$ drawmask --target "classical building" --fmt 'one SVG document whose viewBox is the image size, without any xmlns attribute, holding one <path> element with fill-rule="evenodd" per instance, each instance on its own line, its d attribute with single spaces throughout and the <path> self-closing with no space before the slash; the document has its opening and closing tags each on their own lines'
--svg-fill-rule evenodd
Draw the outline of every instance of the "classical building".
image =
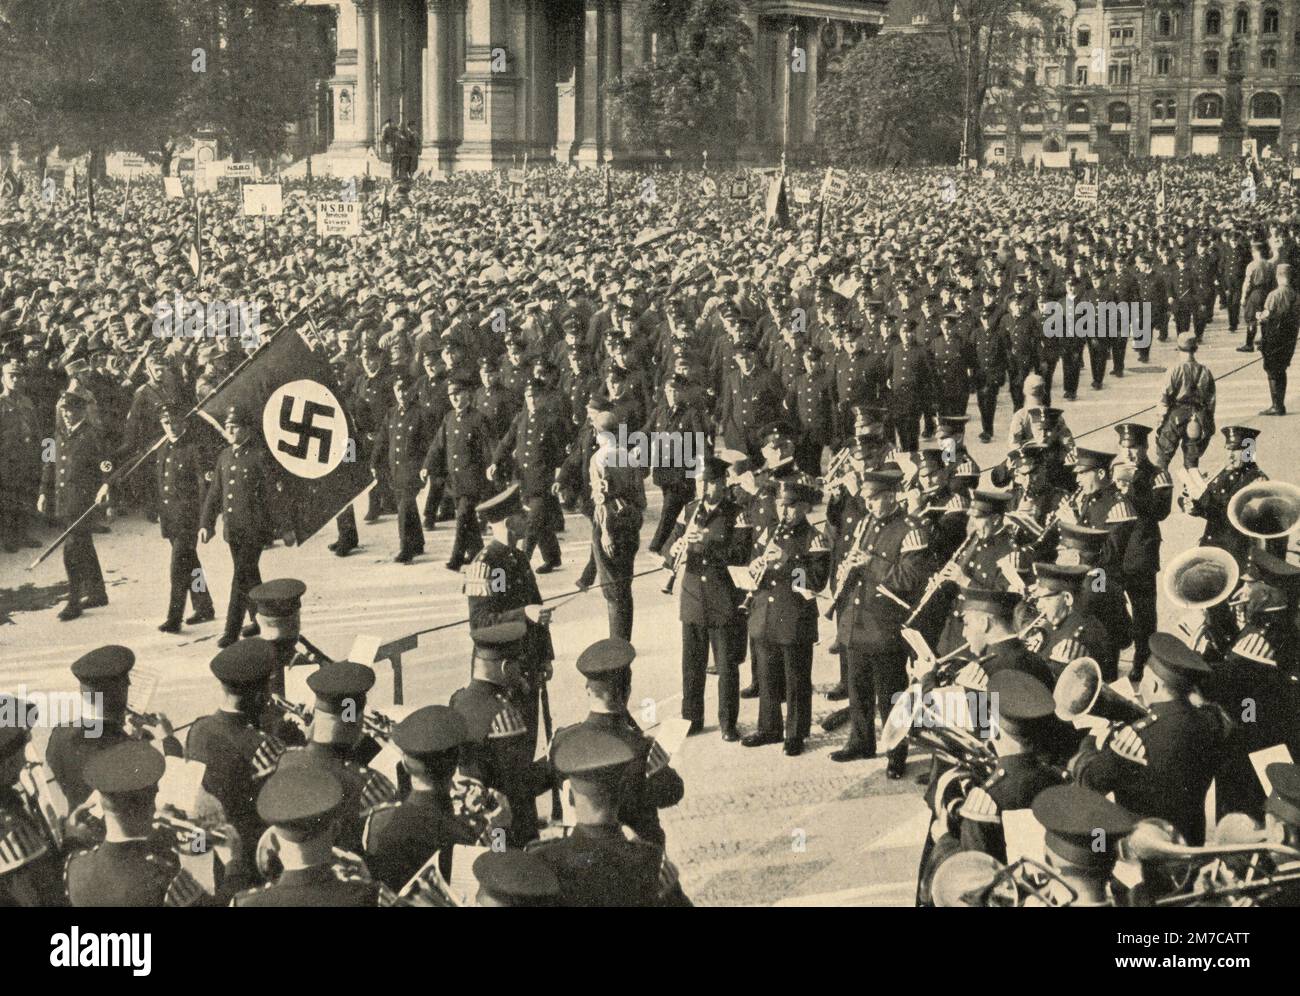
<svg viewBox="0 0 1300 996">
<path fill-rule="evenodd" d="M 1240 155 L 1246 140 L 1295 155 L 1300 137 L 1300 2 L 1284 0 L 1060 0 L 1060 17 L 1046 28 L 1021 65 L 1019 78 L 1004 78 L 986 105 L 983 125 L 986 161 L 1032 160 L 1043 150 L 1098 154 L 1102 158 L 1134 156 Z"/>
<path fill-rule="evenodd" d="M 308 124 L 321 168 L 360 171 L 376 162 L 385 123 L 408 124 L 421 138 L 420 170 L 486 169 L 524 159 L 586 164 L 639 160 L 645 153 L 624 143 L 605 88 L 627 68 L 655 58 L 658 40 L 643 24 L 644 0 L 304 0 L 321 9 L 336 50 L 334 74 L 323 86 L 319 120 Z M 736 153 L 747 161 L 768 161 L 786 151 L 800 151 L 816 144 L 815 89 L 841 51 L 880 30 L 889 0 L 748 0 L 744 14 L 755 40 L 753 53 L 758 79 L 750 140 Z"/>
</svg>

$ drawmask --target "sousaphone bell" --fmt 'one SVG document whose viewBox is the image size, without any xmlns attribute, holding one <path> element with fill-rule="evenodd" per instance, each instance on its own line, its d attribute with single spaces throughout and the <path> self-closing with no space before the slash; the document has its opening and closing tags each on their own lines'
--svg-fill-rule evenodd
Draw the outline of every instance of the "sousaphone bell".
<svg viewBox="0 0 1300 996">
<path fill-rule="evenodd" d="M 1236 588 L 1240 577 L 1240 569 L 1235 558 L 1226 550 L 1216 547 L 1194 547 L 1177 555 L 1166 567 L 1163 573 L 1164 592 L 1177 607 L 1192 610 L 1205 610 L 1226 600 Z"/>
<path fill-rule="evenodd" d="M 1231 498 L 1227 507 L 1227 517 L 1232 526 L 1245 535 L 1258 540 L 1274 539 L 1288 536 L 1300 529 L 1300 487 L 1282 481 L 1258 481 L 1244 487 Z"/>
</svg>

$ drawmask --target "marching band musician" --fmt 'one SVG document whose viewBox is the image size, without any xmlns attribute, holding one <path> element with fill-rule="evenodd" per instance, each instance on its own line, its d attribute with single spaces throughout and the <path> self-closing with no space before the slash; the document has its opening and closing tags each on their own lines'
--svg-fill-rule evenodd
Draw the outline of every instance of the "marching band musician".
<svg viewBox="0 0 1300 996">
<path fill-rule="evenodd" d="M 514 850 L 487 850 L 475 859 L 472 870 L 479 886 L 475 900 L 478 907 L 553 907 L 559 905 L 560 893 L 559 881 L 549 865 L 530 852 Z"/>
<path fill-rule="evenodd" d="M 1081 565 L 1089 569 L 1084 583 L 1080 586 L 1078 608 L 1083 615 L 1095 618 L 1100 624 L 1105 637 L 1105 648 L 1103 656 L 1096 658 L 1106 681 L 1117 680 L 1120 651 L 1132 644 L 1132 620 L 1126 604 L 1123 586 L 1103 565 L 1109 536 L 1109 531 L 1060 521 L 1058 529 L 1060 540 L 1057 561 L 1058 566 Z"/>
<path fill-rule="evenodd" d="M 519 680 L 511 686 L 511 697 L 529 730 L 529 751 L 536 750 L 540 698 L 543 685 L 551 678 L 554 652 L 549 629 L 550 611 L 543 606 L 541 594 L 527 553 L 514 545 L 524 532 L 526 522 L 519 484 L 515 483 L 475 507 L 476 514 L 489 525 L 490 538 L 465 569 L 463 591 L 468 600 L 470 627 L 483 630 L 504 623 L 523 622 L 527 626 L 524 647 L 517 660 L 520 669 Z"/>
<path fill-rule="evenodd" d="M 964 587 L 957 607 L 961 618 L 961 635 L 978 667 L 990 678 L 1003 671 L 1012 670 L 1024 673 L 1050 687 L 1054 680 L 1052 672 L 1042 657 L 1028 649 L 1013 627 L 1014 610 L 1021 600 L 1016 593 L 1004 590 Z"/>
<path fill-rule="evenodd" d="M 1008 469 L 1013 483 L 1008 517 L 1014 525 L 1022 547 L 1017 559 L 1017 569 L 1023 579 L 1031 579 L 1034 562 L 1054 562 L 1057 558 L 1059 532 L 1052 527 L 1058 518 L 1062 502 L 1068 500 L 1069 493 L 1053 485 L 1049 480 L 1045 448 L 1040 444 L 1031 442 L 1023 445 L 1008 456 Z"/>
<path fill-rule="evenodd" d="M 558 774 L 567 779 L 572 790 L 578 822 L 569 836 L 531 844 L 527 850 L 551 867 L 559 884 L 561 905 L 587 907 L 686 907 L 691 905 L 681 889 L 677 873 L 661 845 L 625 834 L 619 817 L 627 770 L 635 755 L 623 739 L 607 731 L 579 725 L 554 751 L 552 761 Z"/>
<path fill-rule="evenodd" d="M 257 638 L 244 639 L 219 652 L 209 665 L 222 688 L 222 704 L 216 712 L 198 719 L 189 728 L 185 748 L 185 758 L 206 765 L 204 787 L 219 801 L 246 848 L 252 848 L 265 828 L 257 818 L 256 801 L 259 788 L 274 770 L 285 748 L 281 741 L 262 732 L 257 725 L 269 698 L 271 677 L 277 667 L 277 654 L 271 642 Z M 251 860 L 250 850 L 242 856 Z"/>
<path fill-rule="evenodd" d="M 1149 714 L 1130 723 L 1110 725 L 1104 732 L 1087 737 L 1069 767 L 1078 784 L 1103 792 L 1114 792 L 1115 800 L 1133 813 L 1167 819 L 1191 846 L 1201 846 L 1205 839 L 1204 799 L 1219 763 L 1232 726 L 1226 714 L 1218 706 L 1193 704 L 1192 696 L 1211 671 L 1203 658 L 1170 634 L 1156 633 L 1150 638 L 1151 658 L 1137 690 Z"/>
<path fill-rule="evenodd" d="M 1122 582 L 1132 610 L 1134 653 L 1130 680 L 1139 680 L 1149 655 L 1147 641 L 1157 627 L 1157 598 L 1156 579 L 1160 565 L 1161 524 L 1170 514 L 1173 491 L 1172 479 L 1166 470 L 1157 467 L 1147 458 L 1150 428 L 1136 423 L 1122 423 L 1116 427 L 1125 467 L 1132 475 L 1125 496 L 1134 509 L 1136 519 L 1122 555 Z"/>
<path fill-rule="evenodd" d="M 955 463 L 951 462 L 952 452 L 937 441 L 922 444 L 916 476 L 916 486 L 921 495 L 910 510 L 930 524 L 930 550 L 937 562 L 944 563 L 956 552 L 967 532 L 968 500 L 951 489 L 950 482 Z"/>
<path fill-rule="evenodd" d="M 327 767 L 311 764 L 278 769 L 260 790 L 257 801 L 258 817 L 271 828 L 267 833 L 281 869 L 274 881 L 237 893 L 230 902 L 231 907 L 371 907 L 392 905 L 392 894 L 382 882 L 369 880 L 356 866 L 338 861 L 334 852 L 340 821 L 346 819 L 347 791 L 337 775 Z"/>
<path fill-rule="evenodd" d="M 1206 525 L 1199 544 L 1219 547 L 1232 553 L 1240 566 L 1244 566 L 1254 541 L 1234 528 L 1227 516 L 1227 509 L 1232 497 L 1246 485 L 1270 479 L 1259 467 L 1256 457 L 1258 436 L 1262 433 L 1260 429 L 1241 425 L 1230 425 L 1222 428 L 1227 452 L 1227 463 L 1208 483 L 1201 497 L 1193 499 L 1184 492 L 1178 503 L 1187 514 L 1206 519 Z M 1284 539 L 1266 541 L 1267 549 L 1278 556 L 1285 556 L 1286 543 Z"/>
<path fill-rule="evenodd" d="M 876 745 L 873 713 L 878 709 L 883 720 L 897 695 L 906 687 L 906 649 L 899 634 L 899 624 L 920 593 L 933 560 L 929 551 L 931 532 L 925 520 L 907 513 L 896 501 L 903 474 L 895 464 L 861 474 L 864 501 L 871 518 L 857 545 L 840 569 L 834 596 L 838 611 L 837 636 L 847 655 L 852 729 L 848 742 L 830 758 L 841 762 L 874 757 Z M 902 778 L 908 746 L 904 740 L 890 754 L 886 775 L 892 779 Z"/>
<path fill-rule="evenodd" d="M 1077 784 L 1046 787 L 1035 798 L 1031 807 L 1033 815 L 1044 829 L 1047 865 L 1078 893 L 1071 907 L 1123 906 L 1128 891 L 1112 874 L 1119 859 L 1119 845 L 1135 826 L 1134 816 L 1126 808 L 1111 801 L 1098 792 Z"/>
<path fill-rule="evenodd" d="M 124 646 L 112 645 L 98 648 L 80 657 L 72 666 L 72 673 L 79 681 L 82 698 L 82 710 L 78 726 L 59 726 L 52 730 L 46 746 L 46 763 L 70 809 L 75 809 L 90 795 L 91 789 L 84 777 L 84 769 L 93 757 L 115 745 L 149 734 L 128 721 L 127 696 L 130 672 L 135 662 L 135 654 Z M 164 720 L 162 747 L 166 755 L 181 756 L 183 750 Z"/>
<path fill-rule="evenodd" d="M 968 512 L 968 538 L 939 573 L 958 588 L 971 587 L 1003 591 L 1011 587 L 1001 565 L 1010 558 L 1013 562 L 1020 545 L 1012 530 L 1004 525 L 1004 514 L 1011 497 L 1004 493 L 976 491 L 970 501 Z M 962 613 L 954 597 L 949 599 L 951 605 L 935 649 L 938 655 L 943 656 L 961 645 Z"/>
<path fill-rule="evenodd" d="M 474 643 L 470 683 L 451 695 L 448 705 L 462 716 L 469 734 L 461 750 L 461 764 L 458 778 L 463 782 L 477 782 L 486 790 L 495 790 L 505 795 L 513 815 L 506 839 L 510 846 L 520 847 L 539 836 L 535 792 L 530 790 L 534 748 L 530 744 L 526 722 L 512 700 L 518 654 L 524 653 L 527 627 L 523 619 L 470 630 Z"/>
<path fill-rule="evenodd" d="M 1100 661 L 1105 657 L 1109 643 L 1103 624 L 1086 612 L 1082 604 L 1083 586 L 1089 582 L 1090 569 L 1082 565 L 1058 565 L 1040 562 L 1034 564 L 1035 581 L 1028 594 L 1026 610 L 1043 616 L 1040 624 L 1032 627 L 1025 635 L 1026 648 L 1046 659 L 1055 677 L 1072 661 L 1085 655 Z"/>
<path fill-rule="evenodd" d="M 319 765 L 331 772 L 342 787 L 343 797 L 337 813 L 338 844 L 349 851 L 360 853 L 364 814 L 372 807 L 396 798 L 397 790 L 387 777 L 357 762 L 355 752 L 365 739 L 363 727 L 367 692 L 376 683 L 373 668 L 345 660 L 324 662 L 306 681 L 315 696 L 308 742 L 305 747 L 285 750 L 276 772 L 304 765 Z"/>
<path fill-rule="evenodd" d="M 817 642 L 817 593 L 826 586 L 830 571 L 830 550 L 823 533 L 807 521 L 807 514 L 819 496 L 813 482 L 799 475 L 782 481 L 778 524 L 758 534 L 755 544 L 762 552 L 749 566 L 758 586 L 753 593 L 749 619 L 749 632 L 755 656 L 754 666 L 760 685 L 758 729 L 741 740 L 744 747 L 756 747 L 783 741 L 786 755 L 798 756 L 810 731 L 813 645 Z M 787 714 L 783 723 L 777 674 L 782 675 Z"/>
<path fill-rule="evenodd" d="M 17 907 L 62 906 L 64 897 L 60 873 L 60 855 L 56 841 L 33 808 L 19 783 L 26 762 L 25 749 L 30 740 L 30 730 L 38 720 L 37 711 L 29 702 L 6 695 L 0 695 L 0 713 L 7 721 L 0 724 L 0 906 Z"/>
<path fill-rule="evenodd" d="M 164 756 L 149 745 L 130 739 L 100 752 L 85 765 L 85 780 L 97 794 L 103 811 L 106 836 L 101 844 L 71 853 L 65 862 L 64 881 L 70 906 L 164 907 L 184 907 L 210 904 L 211 898 L 179 861 L 173 833 L 154 830 L 156 790 L 166 768 Z"/>
<path fill-rule="evenodd" d="M 1201 686 L 1206 698 L 1243 721 L 1236 723 L 1224 752 L 1225 756 L 1216 778 L 1216 808 L 1219 815 L 1242 811 L 1258 819 L 1263 813 L 1264 795 L 1248 758 L 1251 753 L 1284 743 L 1293 756 L 1300 756 L 1300 665 L 1296 664 L 1300 640 L 1295 621 L 1296 600 L 1300 589 L 1300 567 L 1278 559 L 1260 547 L 1252 547 L 1237 591 L 1230 601 L 1242 615 L 1243 625 L 1223 659 L 1212 666 L 1212 674 L 1205 677 Z"/>
<path fill-rule="evenodd" d="M 1106 529 L 1108 534 L 1103 556 L 1098 565 L 1113 574 L 1122 576 L 1123 559 L 1137 516 L 1132 504 L 1119 490 L 1109 473 L 1115 455 L 1093 450 L 1078 448 L 1072 464 L 1078 488 L 1068 501 L 1069 514 L 1062 510 L 1063 519 L 1096 529 Z"/>
<path fill-rule="evenodd" d="M 476 824 L 454 811 L 451 791 L 461 746 L 468 741 L 468 729 L 461 715 L 448 706 L 431 705 L 418 709 L 393 727 L 393 744 L 402 754 L 402 766 L 411 778 L 411 790 L 403 799 L 379 804 L 368 811 L 362 836 L 365 861 L 374 878 L 397 892 L 435 853 L 439 853 L 439 870 L 444 880 L 450 880 L 454 844 L 493 844 L 494 821 Z"/>
<path fill-rule="evenodd" d="M 629 642 L 615 638 L 606 638 L 591 645 L 578 656 L 577 669 L 584 678 L 590 712 L 581 722 L 556 731 L 548 750 L 548 761 L 543 767 L 538 792 L 563 780 L 555 759 L 563 744 L 581 730 L 596 729 L 616 736 L 632 750 L 633 756 L 626 766 L 618 811 L 619 820 L 641 840 L 663 845 L 666 839 L 657 811 L 679 804 L 684 794 L 684 783 L 657 742 L 643 732 L 626 707 L 631 693 L 632 663 L 637 653 Z"/>
<path fill-rule="evenodd" d="M 736 726 L 739 708 L 739 670 L 747 637 L 744 618 L 737 609 L 744 598 L 729 574 L 728 566 L 746 564 L 752 544 L 752 531 L 740 524 L 741 510 L 727 492 L 727 477 L 730 465 L 719 457 L 709 456 L 703 460 L 699 498 L 685 507 L 672 535 L 665 564 L 671 571 L 680 568 L 679 618 L 682 624 L 682 717 L 690 721 L 691 734 L 703 730 L 706 669 L 711 649 L 718 678 L 718 714 L 720 734 L 724 741 L 733 742 L 739 739 Z"/>
</svg>

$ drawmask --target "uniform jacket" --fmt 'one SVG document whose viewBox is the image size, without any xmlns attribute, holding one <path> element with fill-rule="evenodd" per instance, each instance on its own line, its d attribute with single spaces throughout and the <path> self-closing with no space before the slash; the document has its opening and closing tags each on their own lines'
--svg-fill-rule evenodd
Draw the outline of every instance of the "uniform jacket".
<svg viewBox="0 0 1300 996">
<path fill-rule="evenodd" d="M 810 596 L 826 587 L 830 573 L 830 548 L 823 534 L 804 519 L 794 527 L 780 544 L 782 558 L 764 570 L 760 587 L 754 592 L 749 615 L 749 634 L 752 639 L 768 643 L 789 645 L 815 643 L 817 639 L 818 601 L 813 597 L 805 597 L 801 590 Z M 755 547 L 760 555 L 779 525 L 756 536 Z"/>
<path fill-rule="evenodd" d="M 206 494 L 200 524 L 210 532 L 214 532 L 218 513 L 223 518 L 223 538 L 230 543 L 265 544 L 283 530 L 287 513 L 267 456 L 260 442 L 251 441 L 241 446 L 227 446 L 217 458 L 213 481 Z"/>
</svg>

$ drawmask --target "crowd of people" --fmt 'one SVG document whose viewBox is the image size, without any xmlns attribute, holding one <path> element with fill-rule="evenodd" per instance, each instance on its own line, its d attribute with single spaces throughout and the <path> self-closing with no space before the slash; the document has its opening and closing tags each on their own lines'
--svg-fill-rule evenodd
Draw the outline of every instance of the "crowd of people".
<svg viewBox="0 0 1300 996">
<path fill-rule="evenodd" d="M 1257 427 L 1215 424 L 1215 378 L 1195 357 L 1219 309 L 1244 352 L 1261 352 L 1271 398 L 1260 415 L 1282 416 L 1300 314 L 1293 277 L 1300 255 L 1282 164 L 1200 160 L 1108 166 L 1099 204 L 1077 201 L 1069 172 L 910 170 L 841 174 L 847 192 L 809 172 L 748 177 L 748 195 L 702 172 L 531 170 L 524 185 L 495 173 L 407 179 L 365 198 L 362 236 L 317 238 L 313 202 L 342 196 L 339 181 L 287 182 L 283 216 L 244 219 L 233 187 L 205 197 L 198 251 L 192 254 L 193 208 L 145 185 L 100 185 L 93 219 L 83 203 L 33 192 L 0 207 L 0 542 L 7 571 L 50 515 L 72 526 L 63 549 L 70 587 L 62 621 L 109 604 L 94 544 L 100 506 L 135 508 L 159 524 L 172 549 L 166 633 L 216 620 L 213 598 L 189 584 L 219 518 L 235 570 L 215 672 L 224 709 L 192 726 L 184 754 L 206 763 L 229 860 L 215 890 L 131 871 L 175 844 L 150 831 L 165 735 L 142 743 L 124 703 L 131 653 L 104 647 L 73 666 L 115 738 L 51 744 L 46 763 L 73 811 L 63 824 L 25 832 L 27 859 L 0 883 L 17 902 L 421 903 L 446 882 L 454 843 L 497 843 L 473 863 L 484 900 L 577 905 L 686 905 L 656 813 L 682 798 L 682 781 L 626 710 L 634 654 L 632 576 L 647 507 L 646 477 L 664 496 L 649 547 L 672 573 L 682 627 L 683 718 L 702 733 L 708 674 L 717 673 L 720 738 L 798 756 L 811 732 L 814 646 L 831 631 L 845 708 L 823 722 L 850 727 L 836 763 L 887 755 L 887 777 L 902 778 L 909 741 L 889 724 L 897 702 L 925 711 L 952 688 L 998 697 L 998 721 L 972 739 L 925 743 L 934 753 L 926 792 L 935 814 L 918 878 L 918 903 L 987 905 L 1010 879 L 1000 813 L 1029 807 L 1045 829 L 1051 877 L 1032 881 L 1036 896 L 1083 905 L 1141 901 L 1184 886 L 1156 875 L 1133 890 L 1111 878 L 1123 839 L 1206 842 L 1204 803 L 1212 779 L 1220 816 L 1244 814 L 1268 861 L 1300 843 L 1300 768 L 1275 763 L 1266 792 L 1248 760 L 1259 749 L 1300 746 L 1299 574 L 1278 534 L 1243 530 L 1232 498 L 1266 478 L 1255 460 Z M 300 654 L 294 619 L 300 584 L 261 580 L 259 557 L 276 539 L 293 542 L 254 411 L 230 409 L 223 439 L 190 413 L 256 346 L 238 337 L 155 336 L 155 303 L 175 299 L 253 303 L 267 333 L 292 314 L 331 365 L 374 478 L 363 519 L 397 513 L 397 562 L 411 564 L 441 521 L 455 522 L 447 569 L 463 573 L 473 642 L 472 681 L 448 703 L 378 727 L 363 708 L 374 674 L 365 664 L 313 660 L 311 724 L 287 725 L 281 672 Z M 566 511 L 590 519 L 591 553 L 577 580 L 606 599 L 610 632 L 578 659 L 593 711 L 533 760 L 553 654 L 535 575 L 558 569 Z M 1203 605 L 1204 625 L 1177 635 L 1156 616 L 1162 522 L 1175 510 L 1205 519 L 1202 560 L 1231 578 Z M 1120 422 L 1110 450 L 1075 445 L 1067 405 L 1155 353 L 1167 364 L 1157 423 Z M 1045 314 L 1080 304 L 1150 307 L 1149 338 L 1045 335 Z M 1130 682 L 1132 712 L 1089 735 L 1060 717 L 1062 695 L 1093 667 L 1099 683 Z M 999 408 L 1012 412 L 1006 459 L 982 472 L 964 446 L 973 394 L 979 439 L 990 442 Z M 543 841 L 536 801 L 564 784 L 578 814 L 568 835 Z M 1188 475 L 1220 433 L 1229 464 L 1175 503 L 1174 468 Z M 377 739 L 402 752 L 402 787 L 365 768 Z M 345 508 L 330 549 L 342 558 L 359 546 L 358 524 Z M 62 887 L 40 878 L 74 840 Z M 699 460 L 687 461 L 664 440 L 705 439 Z M 758 698 L 757 727 L 742 735 L 739 699 Z M 637 431 L 667 447 L 652 458 L 628 450 Z M 117 474 L 162 435 L 166 442 L 131 476 Z M 17 766 L 28 738 L 12 734 L 0 749 Z M 1244 698 L 1259 704 L 1261 721 L 1238 722 Z"/>
</svg>

